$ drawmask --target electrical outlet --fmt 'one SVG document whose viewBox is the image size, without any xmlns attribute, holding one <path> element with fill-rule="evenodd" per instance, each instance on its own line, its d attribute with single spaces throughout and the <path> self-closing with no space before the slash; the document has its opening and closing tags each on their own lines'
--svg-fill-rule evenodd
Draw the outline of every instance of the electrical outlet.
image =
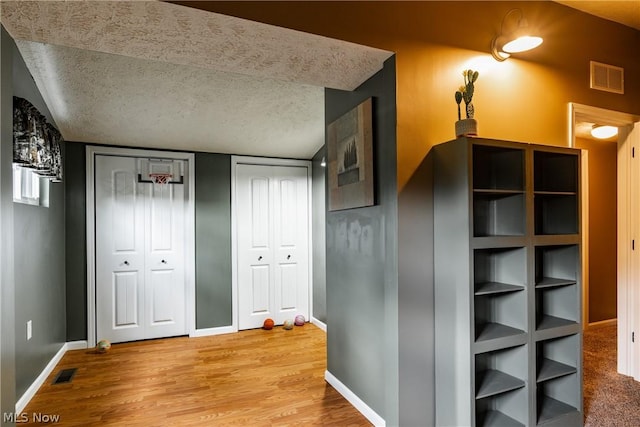
<svg viewBox="0 0 640 427">
<path fill-rule="evenodd" d="M 29 340 L 32 338 L 32 320 L 28 320 L 26 326 L 26 339 Z"/>
</svg>

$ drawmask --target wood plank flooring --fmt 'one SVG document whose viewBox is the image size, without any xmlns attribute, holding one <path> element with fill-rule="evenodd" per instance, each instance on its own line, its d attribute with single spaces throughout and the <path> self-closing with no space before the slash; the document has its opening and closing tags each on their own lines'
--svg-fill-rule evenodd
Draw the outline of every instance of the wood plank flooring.
<svg viewBox="0 0 640 427">
<path fill-rule="evenodd" d="M 29 421 L 20 425 L 42 425 L 36 421 L 38 415 L 60 416 L 58 426 L 217 426 L 230 425 L 253 426 L 318 425 L 345 426 L 371 426 L 369 422 L 323 379 L 326 366 L 326 337 L 324 332 L 310 324 L 287 331 L 279 327 L 269 331 L 259 329 L 219 336 L 195 338 L 181 337 L 113 345 L 107 354 L 97 354 L 92 350 L 79 350 L 67 352 L 52 374 L 23 412 Z M 55 376 L 61 369 L 78 368 L 72 383 L 52 385 Z"/>
</svg>

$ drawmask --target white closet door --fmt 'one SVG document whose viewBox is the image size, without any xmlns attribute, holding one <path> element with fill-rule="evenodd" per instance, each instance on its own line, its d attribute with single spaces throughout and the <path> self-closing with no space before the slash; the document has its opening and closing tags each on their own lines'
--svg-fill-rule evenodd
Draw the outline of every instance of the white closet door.
<svg viewBox="0 0 640 427">
<path fill-rule="evenodd" d="M 96 319 L 97 339 L 107 339 L 113 342 L 119 342 L 186 334 L 185 301 L 186 285 L 184 269 L 184 189 L 182 185 L 161 185 L 137 182 L 136 158 L 111 156 L 96 156 L 95 167 L 96 239 Z"/>
<path fill-rule="evenodd" d="M 305 168 L 238 164 L 236 171 L 236 193 L 238 285 L 238 301 L 239 329 L 260 328 L 266 318 L 272 318 L 278 325 L 288 318 L 292 319 L 298 314 L 303 314 L 307 319 L 309 314 L 308 247 L 308 192 L 307 173 Z"/>
</svg>

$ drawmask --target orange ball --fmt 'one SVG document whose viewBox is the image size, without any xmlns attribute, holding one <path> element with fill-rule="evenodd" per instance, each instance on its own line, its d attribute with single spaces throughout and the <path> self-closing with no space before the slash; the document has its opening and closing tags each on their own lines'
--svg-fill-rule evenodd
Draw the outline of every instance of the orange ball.
<svg viewBox="0 0 640 427">
<path fill-rule="evenodd" d="M 263 329 L 267 330 L 271 330 L 273 328 L 274 324 L 274 323 L 273 319 L 269 318 L 266 318 L 263 324 Z"/>
</svg>

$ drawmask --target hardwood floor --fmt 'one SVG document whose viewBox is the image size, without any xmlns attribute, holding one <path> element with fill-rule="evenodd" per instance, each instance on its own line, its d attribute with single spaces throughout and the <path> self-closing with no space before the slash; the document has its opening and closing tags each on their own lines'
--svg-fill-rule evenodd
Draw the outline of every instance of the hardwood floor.
<svg viewBox="0 0 640 427">
<path fill-rule="evenodd" d="M 39 425 L 37 415 L 60 416 L 58 425 L 71 426 L 113 425 L 130 426 L 212 426 L 232 425 L 255 426 L 314 425 L 349 426 L 371 426 L 369 422 L 323 379 L 326 366 L 325 332 L 310 324 L 287 331 L 279 327 L 269 331 L 259 329 L 221 336 L 194 338 L 181 337 L 113 345 L 107 354 L 97 354 L 92 350 L 69 351 L 23 412 L 28 418 L 28 422 L 20 425 Z M 68 368 L 78 368 L 71 383 L 51 385 L 58 371 Z"/>
</svg>

